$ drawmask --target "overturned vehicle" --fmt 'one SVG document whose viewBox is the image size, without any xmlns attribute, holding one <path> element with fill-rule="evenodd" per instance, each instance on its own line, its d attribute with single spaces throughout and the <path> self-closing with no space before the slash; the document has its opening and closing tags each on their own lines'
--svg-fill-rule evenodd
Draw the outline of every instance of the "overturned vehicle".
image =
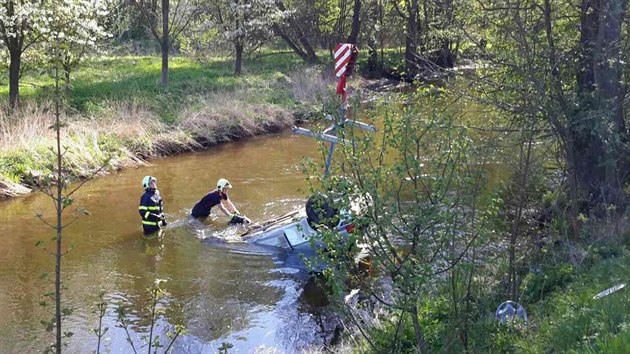
<svg viewBox="0 0 630 354">
<path fill-rule="evenodd" d="M 337 206 L 338 202 L 323 193 L 316 193 L 309 198 L 304 207 L 259 224 L 250 225 L 241 235 L 242 239 L 249 243 L 280 248 L 288 250 L 304 249 L 319 245 L 320 232 L 324 229 L 330 230 L 344 236 L 353 231 L 359 226 L 355 224 L 355 218 L 366 213 L 369 207 L 370 199 L 360 195 L 354 195 L 350 202 L 349 208 L 340 210 Z"/>
</svg>

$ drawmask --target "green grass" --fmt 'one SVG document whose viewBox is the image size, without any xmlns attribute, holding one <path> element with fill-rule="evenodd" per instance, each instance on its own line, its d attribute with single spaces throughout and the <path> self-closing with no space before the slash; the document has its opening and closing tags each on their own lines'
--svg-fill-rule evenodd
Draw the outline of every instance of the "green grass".
<svg viewBox="0 0 630 354">
<path fill-rule="evenodd" d="M 276 104 L 289 109 L 297 104 L 290 95 L 287 74 L 304 69 L 304 64 L 298 56 L 291 53 L 266 50 L 251 58 L 245 58 L 241 77 L 234 76 L 234 58 L 222 56 L 201 59 L 182 56 L 171 56 L 169 62 L 169 85 L 167 90 L 160 86 L 161 70 L 161 56 L 104 56 L 93 58 L 79 65 L 71 74 L 71 82 L 72 88 L 69 101 L 71 107 L 81 112 L 96 113 L 109 101 L 132 101 L 156 112 L 166 122 L 176 121 L 180 111 L 198 102 L 198 97 L 218 92 L 248 91 L 247 100 L 251 103 Z M 22 100 L 41 100 L 49 98 L 53 81 L 49 76 L 28 73 L 20 80 L 20 94 Z M 400 49 L 387 49 L 385 53 L 386 67 L 398 67 L 402 60 Z M 0 101 L 7 102 L 8 92 L 8 83 L 4 80 L 0 88 Z M 332 66 L 328 51 L 321 51 L 319 55 L 323 65 Z M 363 51 L 359 56 L 359 67 L 364 66 L 367 60 L 367 51 Z M 329 82 L 334 85 L 335 79 L 331 77 Z"/>
<path fill-rule="evenodd" d="M 521 353 L 630 353 L 630 289 L 626 288 L 599 299 L 593 299 L 594 295 L 617 284 L 624 283 L 628 285 L 630 265 L 630 252 L 621 245 L 619 255 L 608 258 L 600 258 L 595 253 L 596 262 L 587 261 L 570 271 L 571 276 L 567 278 L 567 264 L 561 263 L 541 272 L 547 274 L 547 289 L 538 293 L 536 297 L 527 297 L 521 300 L 521 304 L 526 307 L 529 321 L 526 323 L 518 322 L 501 325 L 490 315 L 477 321 L 473 328 L 476 328 L 474 336 L 477 347 L 480 351 L 494 353 L 516 352 Z"/>
<path fill-rule="evenodd" d="M 293 54 L 282 53 L 265 56 L 257 59 L 245 59 L 243 65 L 243 73 L 240 77 L 233 75 L 233 59 L 220 57 L 201 60 L 179 56 L 171 57 L 169 63 L 169 83 L 167 91 L 160 85 L 161 69 L 161 58 L 157 56 L 131 57 L 99 57 L 82 64 L 71 74 L 72 89 L 68 105 L 81 112 L 96 113 L 109 101 L 129 101 L 137 103 L 157 113 L 166 122 L 175 122 L 180 111 L 189 107 L 198 101 L 198 97 L 217 92 L 249 91 L 249 94 L 242 96 L 252 103 L 265 103 L 276 104 L 289 108 L 296 103 L 291 99 L 289 86 L 284 78 L 292 71 L 297 70 L 303 66 L 301 60 Z M 22 100 L 42 100 L 48 97 L 52 83 L 51 78 L 45 75 L 27 75 L 22 79 L 20 87 Z M 3 85 L 0 89 L 0 99 L 6 101 L 8 96 L 8 85 Z"/>
<path fill-rule="evenodd" d="M 483 286 L 473 291 L 468 336 L 468 350 L 472 353 L 589 353 L 607 354 L 612 353 L 630 353 L 630 252 L 623 244 L 617 244 L 618 252 L 611 256 L 608 250 L 592 248 L 590 254 L 581 264 L 570 266 L 566 263 L 550 261 L 548 266 L 537 274 L 537 280 L 522 287 L 536 291 L 536 296 L 526 296 L 518 301 L 527 309 L 528 322 L 516 321 L 500 324 L 494 316 L 495 307 L 506 299 L 496 291 Z M 419 298 L 420 320 L 429 353 L 464 352 L 460 334 L 462 323 L 454 316 L 448 285 L 428 296 Z M 376 351 L 415 352 L 415 338 L 412 324 L 408 317 L 403 318 L 402 325 L 398 327 L 396 312 L 390 316 L 381 318 L 378 325 L 370 330 L 372 341 L 380 348 Z M 622 283 L 627 284 L 625 288 L 599 299 L 592 298 L 604 290 Z M 371 348 L 364 343 L 362 352 L 372 352 Z M 539 279 L 546 277 L 545 285 L 540 285 Z"/>
<path fill-rule="evenodd" d="M 521 346 L 536 351 L 540 349 L 544 351 L 553 350 L 560 352 L 586 352 L 611 353 L 606 348 L 625 345 L 623 352 L 630 352 L 628 325 L 630 325 L 630 293 L 628 287 L 600 299 L 593 299 L 594 295 L 619 283 L 628 283 L 628 276 L 630 268 L 630 252 L 624 249 L 619 256 L 603 259 L 591 267 L 585 266 L 577 272 L 575 279 L 560 290 L 554 292 L 530 308 L 533 325 L 539 327 L 538 333 L 532 332 L 531 335 L 519 341 Z"/>
</svg>

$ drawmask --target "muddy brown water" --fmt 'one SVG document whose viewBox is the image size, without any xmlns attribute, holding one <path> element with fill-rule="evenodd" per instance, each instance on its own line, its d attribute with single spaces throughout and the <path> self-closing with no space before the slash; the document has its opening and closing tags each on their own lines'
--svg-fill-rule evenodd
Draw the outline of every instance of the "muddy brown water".
<svg viewBox="0 0 630 354">
<path fill-rule="evenodd" d="M 130 305 L 131 335 L 136 347 L 141 353 L 142 337 L 147 335 L 148 321 L 141 316 L 147 300 L 146 289 L 157 279 L 168 279 L 163 288 L 170 294 L 164 299 L 168 305 L 156 331 L 164 345 L 168 344 L 163 332 L 170 325 L 183 324 L 189 332 L 176 341 L 174 353 L 216 353 L 224 342 L 233 344 L 232 352 L 294 352 L 309 346 L 322 344 L 325 335 L 316 314 L 302 299 L 304 275 L 283 264 L 283 254 L 239 243 L 226 225 L 227 218 L 216 214 L 204 223 L 190 222 L 188 215 L 195 202 L 211 189 L 220 177 L 227 178 L 234 186 L 229 195 L 239 209 L 253 220 L 264 221 L 303 205 L 308 195 L 306 177 L 302 172 L 301 161 L 306 156 L 318 158 L 317 143 L 309 138 L 285 132 L 217 146 L 203 152 L 186 154 L 152 161 L 150 166 L 125 170 L 90 181 L 76 193 L 74 206 L 89 209 L 91 216 L 82 217 L 64 231 L 64 244 L 73 247 L 63 259 L 62 267 L 64 284 L 63 304 L 75 310 L 65 321 L 63 330 L 75 332 L 65 352 L 82 353 L 96 351 L 97 337 L 90 331 L 98 325 L 94 304 L 100 291 L 104 291 L 109 304 L 103 325 L 108 328 L 100 352 L 132 353 L 123 329 L 116 327 L 115 303 L 123 301 Z M 28 196 L 0 202 L 1 239 L 0 250 L 0 353 L 38 353 L 53 341 L 53 336 L 45 332 L 39 321 L 50 318 L 53 301 L 47 309 L 40 305 L 45 293 L 53 290 L 52 283 L 41 276 L 47 272 L 54 278 L 54 258 L 35 243 L 44 240 L 48 249 L 53 250 L 53 232 L 34 216 L 40 211 L 49 221 L 54 214 L 52 201 L 40 192 Z M 141 191 L 141 178 L 147 174 L 157 177 L 170 223 L 161 240 L 146 240 L 142 238 L 137 208 Z"/>
</svg>

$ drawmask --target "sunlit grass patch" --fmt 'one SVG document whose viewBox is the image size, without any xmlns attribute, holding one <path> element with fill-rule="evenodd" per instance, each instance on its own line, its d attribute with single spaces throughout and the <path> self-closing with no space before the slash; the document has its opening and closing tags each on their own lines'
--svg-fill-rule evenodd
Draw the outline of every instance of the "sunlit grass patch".
<svg viewBox="0 0 630 354">
<path fill-rule="evenodd" d="M 144 56 L 96 57 L 82 64 L 70 74 L 71 79 L 70 104 L 73 108 L 83 112 L 111 100 L 140 102 L 167 122 L 173 122 L 180 111 L 186 110 L 191 97 L 218 92 L 231 92 L 237 90 L 261 89 L 261 93 L 249 95 L 262 102 L 290 106 L 290 87 L 273 86 L 272 94 L 265 91 L 265 82 L 274 79 L 279 73 L 303 66 L 300 59 L 296 55 L 286 54 L 270 55 L 255 59 L 245 59 L 242 76 L 233 75 L 233 58 L 221 56 L 203 59 L 173 56 L 169 60 L 169 84 L 167 90 L 160 85 L 161 75 L 161 58 L 157 56 Z M 50 98 L 52 81 L 49 76 L 30 73 L 22 78 L 20 87 L 22 100 Z M 1 86 L 0 91 L 0 99 L 6 100 L 8 95 L 8 86 Z"/>
<path fill-rule="evenodd" d="M 187 105 L 201 95 L 217 92 L 233 92 L 237 90 L 251 90 L 260 89 L 260 92 L 255 92 L 247 97 L 256 98 L 264 103 L 272 103 L 281 102 L 285 105 L 290 105 L 288 97 L 290 93 L 289 88 L 274 87 L 275 96 L 266 93 L 264 84 L 270 76 L 276 75 L 277 71 L 256 70 L 254 74 L 246 74 L 239 77 L 232 75 L 232 62 L 217 59 L 204 63 L 187 58 L 175 57 L 170 61 L 168 90 L 164 90 L 160 85 L 161 63 L 159 57 L 126 57 L 114 66 L 110 58 L 101 59 L 107 64 L 94 63 L 96 71 L 109 70 L 112 75 L 91 75 L 92 67 L 85 68 L 85 74 L 78 74 L 73 85 L 72 105 L 82 111 L 87 106 L 97 104 L 104 99 L 113 100 L 126 100 L 134 98 L 150 109 L 158 113 L 166 122 L 173 122 L 180 111 L 187 110 Z M 279 99 L 277 95 L 284 97 Z"/>
</svg>

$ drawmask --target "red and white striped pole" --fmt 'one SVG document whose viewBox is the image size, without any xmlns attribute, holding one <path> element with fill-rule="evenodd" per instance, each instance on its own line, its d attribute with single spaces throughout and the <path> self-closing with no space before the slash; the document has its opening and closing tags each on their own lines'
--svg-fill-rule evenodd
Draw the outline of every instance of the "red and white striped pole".
<svg viewBox="0 0 630 354">
<path fill-rule="evenodd" d="M 339 43 L 335 48 L 334 54 L 335 70 L 336 77 L 338 78 L 336 93 L 337 94 L 342 96 L 342 106 L 346 104 L 347 99 L 346 84 L 346 78 L 351 76 L 355 67 L 358 54 L 358 50 L 355 45 L 348 43 Z"/>
</svg>

